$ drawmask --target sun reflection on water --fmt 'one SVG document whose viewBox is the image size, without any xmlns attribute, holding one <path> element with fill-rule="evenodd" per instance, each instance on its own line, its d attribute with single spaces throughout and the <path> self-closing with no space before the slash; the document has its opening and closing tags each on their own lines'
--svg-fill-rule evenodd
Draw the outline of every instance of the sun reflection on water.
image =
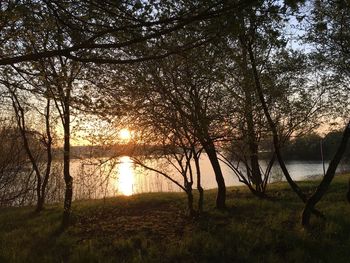
<svg viewBox="0 0 350 263">
<path fill-rule="evenodd" d="M 133 194 L 134 176 L 133 164 L 131 159 L 127 156 L 124 156 L 120 158 L 119 171 L 118 186 L 118 192 L 124 195 L 129 196 Z"/>
</svg>

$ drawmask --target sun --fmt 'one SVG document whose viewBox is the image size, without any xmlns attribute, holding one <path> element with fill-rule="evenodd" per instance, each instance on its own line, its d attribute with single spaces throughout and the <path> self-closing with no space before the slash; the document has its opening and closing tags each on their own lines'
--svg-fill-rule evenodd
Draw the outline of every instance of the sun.
<svg viewBox="0 0 350 263">
<path fill-rule="evenodd" d="M 131 132 L 126 128 L 122 129 L 119 132 L 119 138 L 122 140 L 126 141 L 131 139 Z"/>
</svg>

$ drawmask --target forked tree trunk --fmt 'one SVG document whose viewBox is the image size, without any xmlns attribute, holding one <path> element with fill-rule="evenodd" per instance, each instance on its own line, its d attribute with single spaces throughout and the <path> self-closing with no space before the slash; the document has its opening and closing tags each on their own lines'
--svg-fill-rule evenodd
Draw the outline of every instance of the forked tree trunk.
<svg viewBox="0 0 350 263">
<path fill-rule="evenodd" d="M 248 59 L 247 48 L 244 42 L 244 38 L 242 35 L 240 38 L 240 42 L 242 50 L 242 60 L 243 82 L 243 86 L 245 97 L 244 113 L 247 126 L 247 133 L 249 153 L 249 157 L 251 169 L 251 177 L 252 181 L 255 186 L 255 191 L 259 192 L 264 190 L 263 185 L 262 175 L 260 169 L 258 155 L 258 145 L 256 137 L 256 133 L 254 125 L 253 104 L 253 100 L 254 90 L 251 83 L 252 79 L 249 73 L 248 66 Z M 241 21 L 242 25 L 244 23 L 243 18 Z"/>
<path fill-rule="evenodd" d="M 283 159 L 280 149 L 280 143 L 277 129 L 275 124 L 271 116 L 266 102 L 264 96 L 258 73 L 254 55 L 252 48 L 250 43 L 247 43 L 247 47 L 250 60 L 252 67 L 253 75 L 254 77 L 256 90 L 261 104 L 263 108 L 264 114 L 267 119 L 269 125 L 273 136 L 273 143 L 276 156 L 281 168 L 284 175 L 287 181 L 292 189 L 304 203 L 307 201 L 307 197 L 293 180 L 290 175 Z"/>
<path fill-rule="evenodd" d="M 304 209 L 302 215 L 302 225 L 305 227 L 309 227 L 311 214 L 316 205 L 321 199 L 328 189 L 330 184 L 334 178 L 337 167 L 341 160 L 346 149 L 347 144 L 350 136 L 350 120 L 344 131 L 341 142 L 333 158 L 330 163 L 326 173 L 316 190 L 312 195 L 307 201 Z"/>
<path fill-rule="evenodd" d="M 44 198 L 45 198 L 42 194 L 42 176 L 39 167 L 35 158 L 29 145 L 29 141 L 27 137 L 27 130 L 25 118 L 25 113 L 17 96 L 15 92 L 11 91 L 10 87 L 9 90 L 11 92 L 12 98 L 13 109 L 14 109 L 16 116 L 17 124 L 20 131 L 23 142 L 23 145 L 29 159 L 31 163 L 36 176 L 36 191 L 37 203 L 36 207 L 35 212 L 40 212 L 43 210 L 44 204 Z"/>
<path fill-rule="evenodd" d="M 255 82 L 256 89 L 258 96 L 263 108 L 264 114 L 267 119 L 269 125 L 273 135 L 273 143 L 276 156 L 281 168 L 284 175 L 288 183 L 292 189 L 303 202 L 306 203 L 308 199 L 307 200 L 307 196 L 296 183 L 292 179 L 286 166 L 280 150 L 280 143 L 277 129 L 275 123 L 274 123 L 270 114 L 268 108 L 267 104 L 265 100 L 256 65 L 254 54 L 252 49 L 251 44 L 247 43 L 248 52 L 252 67 L 253 74 Z M 324 219 L 324 215 L 319 211 L 313 208 L 312 213 Z"/>
</svg>

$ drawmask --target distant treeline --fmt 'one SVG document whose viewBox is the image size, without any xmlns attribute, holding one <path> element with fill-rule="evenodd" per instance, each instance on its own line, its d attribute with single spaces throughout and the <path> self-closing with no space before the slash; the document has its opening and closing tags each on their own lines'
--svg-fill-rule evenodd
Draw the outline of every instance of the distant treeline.
<svg viewBox="0 0 350 263">
<path fill-rule="evenodd" d="M 141 146 L 136 144 L 130 143 L 125 144 L 102 145 L 84 146 L 71 146 L 71 153 L 72 159 L 88 158 L 96 158 L 107 157 L 105 158 L 124 156 L 154 155 L 163 155 L 170 151 L 167 146 L 161 145 L 156 146 L 154 145 L 143 145 Z M 62 158 L 62 154 L 63 150 L 62 148 L 56 148 L 54 151 L 54 156 L 57 158 Z M 180 153 L 180 147 L 179 150 Z"/>
<path fill-rule="evenodd" d="M 342 137 L 342 131 L 332 131 L 323 137 L 317 134 L 313 133 L 292 139 L 286 143 L 286 144 L 283 148 L 283 152 L 284 158 L 291 160 L 322 160 L 322 153 L 323 151 L 323 157 L 325 160 L 329 160 L 333 157 Z M 349 147 L 343 157 L 343 161 L 345 159 L 350 160 L 350 150 Z M 322 145 L 322 152 L 321 150 L 321 144 Z"/>
</svg>

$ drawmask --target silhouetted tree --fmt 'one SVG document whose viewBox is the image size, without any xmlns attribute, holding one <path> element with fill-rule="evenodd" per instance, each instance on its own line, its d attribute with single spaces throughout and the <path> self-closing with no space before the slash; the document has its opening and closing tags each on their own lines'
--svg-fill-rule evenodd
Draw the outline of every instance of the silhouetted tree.
<svg viewBox="0 0 350 263">
<path fill-rule="evenodd" d="M 335 116 L 344 118 L 346 123 L 342 138 L 334 156 L 331 161 L 326 173 L 321 182 L 315 191 L 307 201 L 302 216 L 302 225 L 307 228 L 310 223 L 310 219 L 311 215 L 310 210 L 314 208 L 326 192 L 335 175 L 336 169 L 342 158 L 345 152 L 350 135 L 350 127 L 348 107 L 347 103 L 349 102 L 348 98 L 349 90 L 348 82 L 350 78 L 350 51 L 348 47 L 350 46 L 350 30 L 349 26 L 350 20 L 350 5 L 348 1 L 314 1 L 312 22 L 309 29 L 308 40 L 317 47 L 314 54 L 316 61 L 320 66 L 324 73 L 328 75 L 332 80 L 332 84 L 337 83 L 337 88 L 327 87 L 329 95 L 332 99 L 333 108 L 337 110 Z M 334 95 L 338 98 L 333 101 Z"/>
<path fill-rule="evenodd" d="M 307 201 L 304 208 L 302 215 L 302 224 L 304 227 L 308 227 L 312 211 L 316 205 L 321 199 L 328 189 L 329 186 L 334 177 L 337 167 L 340 162 L 345 151 L 350 137 L 350 121 L 346 127 L 343 134 L 342 140 L 339 145 L 338 149 L 330 163 L 326 173 L 323 178 L 321 182 L 318 186 L 316 190 L 310 197 Z"/>
<path fill-rule="evenodd" d="M 128 1 L 124 2 L 106 1 L 102 2 L 95 0 L 79 2 L 75 1 L 27 1 L 16 1 L 12 0 L 1 3 L 0 8 L 1 16 L 0 27 L 2 38 L 0 65 L 8 65 L 28 61 L 36 61 L 47 58 L 60 56 L 82 62 L 106 63 L 119 64 L 144 61 L 154 59 L 160 59 L 179 52 L 202 44 L 206 40 L 200 37 L 194 41 L 188 42 L 181 46 L 175 46 L 164 37 L 183 29 L 205 20 L 219 18 L 221 13 L 238 12 L 255 1 L 233 1 L 229 2 L 221 0 L 211 1 L 182 1 L 175 4 L 170 0 L 156 2 Z M 38 32 L 42 31 L 61 32 L 64 43 L 61 47 L 53 46 L 43 47 L 50 38 L 42 39 L 36 37 L 33 31 Z M 141 52 L 135 52 L 139 44 L 147 42 L 148 49 Z M 28 36 L 31 37 L 36 47 L 43 46 L 35 49 L 26 45 Z"/>
<path fill-rule="evenodd" d="M 254 184 L 263 189 L 264 181 L 259 167 L 258 156 L 259 129 L 267 128 L 265 135 L 268 139 L 270 132 L 273 142 L 275 155 L 289 184 L 302 200 L 306 202 L 306 196 L 290 176 L 281 153 L 281 148 L 284 142 L 293 134 L 308 130 L 316 122 L 311 122 L 312 117 L 315 118 L 319 104 L 312 86 L 305 84 L 308 76 L 306 69 L 303 55 L 286 47 L 287 39 L 283 32 L 285 25 L 285 19 L 288 19 L 288 12 L 295 9 L 297 1 L 290 1 L 283 3 L 276 1 L 264 1 L 246 9 L 238 15 L 230 18 L 231 29 L 227 34 L 227 49 L 231 51 L 233 55 L 229 57 L 228 64 L 232 71 L 231 89 L 234 93 L 236 101 L 241 104 L 242 114 L 237 123 L 246 123 L 245 133 L 247 158 L 251 167 L 247 169 L 252 171 Z M 270 165 L 274 160 L 274 155 L 272 155 Z M 259 115 L 262 111 L 264 116 Z"/>
<path fill-rule="evenodd" d="M 176 113 L 168 114 L 172 117 L 162 115 L 160 111 L 152 113 L 148 111 L 147 123 L 143 122 L 142 131 L 139 130 L 134 138 L 137 143 L 137 147 L 131 156 L 135 164 L 159 174 L 172 182 L 185 192 L 187 196 L 187 203 L 189 216 L 195 216 L 195 210 L 193 204 L 193 185 L 196 170 L 197 180 L 197 184 L 200 195 L 198 203 L 198 209 L 200 213 L 203 208 L 203 189 L 201 189 L 200 180 L 199 155 L 200 150 L 196 150 L 195 146 L 183 132 L 188 133 L 178 126 L 178 122 L 174 121 Z M 156 160 L 157 165 L 151 164 L 152 160 Z M 164 166 L 169 166 L 171 170 L 167 171 Z M 195 162 L 195 167 L 193 164 L 193 159 Z M 141 123 L 136 124 L 141 126 Z M 181 178 L 183 183 L 180 182 Z M 159 161 L 161 165 L 159 166 Z M 175 173 L 170 171 L 175 171 Z"/>
<path fill-rule="evenodd" d="M 134 76 L 134 79 L 129 81 L 135 83 L 131 89 L 135 90 L 135 94 L 140 91 L 141 99 L 140 103 L 147 104 L 155 100 L 157 102 L 152 104 L 162 108 L 160 114 L 168 114 L 168 112 L 173 112 L 177 114 L 182 121 L 177 123 L 177 129 L 182 129 L 191 135 L 201 146 L 208 156 L 214 171 L 216 180 L 218 185 L 218 193 L 216 203 L 217 208 L 222 209 L 225 207 L 226 191 L 225 183 L 217 154 L 216 142 L 224 136 L 225 132 L 222 128 L 222 121 L 221 117 L 226 114 L 225 109 L 225 94 L 221 93 L 220 87 L 215 80 L 220 74 L 219 69 L 215 63 L 216 58 L 209 56 L 209 51 L 206 53 L 202 51 L 200 52 L 187 53 L 182 56 L 173 57 L 159 62 L 140 65 L 131 69 L 132 72 L 128 72 L 128 76 Z M 139 112 L 138 115 L 147 114 L 147 107 L 144 112 Z"/>
<path fill-rule="evenodd" d="M 50 109 L 50 99 L 46 98 L 44 103 L 34 97 L 35 105 L 29 102 L 29 98 L 33 97 L 27 84 L 28 84 L 26 79 L 21 79 L 21 77 L 16 75 L 14 70 L 6 69 L 2 72 L 2 78 L 0 82 L 6 89 L 7 96 L 11 102 L 15 117 L 17 126 L 22 138 L 23 145 L 36 177 L 36 200 L 37 202 L 36 211 L 39 212 L 43 209 L 47 192 L 47 186 L 51 172 L 52 156 L 52 147 L 53 141 L 51 133 L 52 128 Z M 35 113 L 44 119 L 44 129 L 40 129 L 43 127 L 31 128 L 27 123 L 30 115 L 26 113 L 30 110 L 35 111 Z M 45 163 L 45 169 L 42 168 L 42 163 Z M 45 152 L 45 158 L 42 157 L 43 152 Z M 25 96 L 27 100 L 24 99 Z"/>
<path fill-rule="evenodd" d="M 0 141 L 1 145 L 0 150 L 0 206 L 23 205 L 31 202 L 32 193 L 35 191 L 35 176 L 33 176 L 33 169 L 26 169 L 30 166 L 30 162 L 27 157 L 25 150 L 23 149 L 21 136 L 17 127 L 12 123 L 16 120 L 8 113 L 4 115 L 5 109 L 2 107 L 0 131 Z"/>
<path fill-rule="evenodd" d="M 36 187 L 37 199 L 36 212 L 39 212 L 43 210 L 46 196 L 48 182 L 51 174 L 52 152 L 52 138 L 51 131 L 52 127 L 50 121 L 50 100 L 48 97 L 47 101 L 44 113 L 43 113 L 45 121 L 45 134 L 40 134 L 41 138 L 36 138 L 37 136 L 30 138 L 31 131 L 28 128 L 26 122 L 26 113 L 23 107 L 23 102 L 21 102 L 16 90 L 9 86 L 8 88 L 10 93 L 11 98 L 13 107 L 15 113 L 17 124 L 19 130 L 23 141 L 23 145 L 26 152 L 31 163 L 36 176 Z M 42 158 L 40 158 L 40 149 L 34 145 L 38 142 L 34 140 L 39 140 L 43 146 L 45 150 L 46 154 L 46 163 L 44 171 L 41 171 L 40 162 Z"/>
<path fill-rule="evenodd" d="M 71 206 L 73 195 L 73 179 L 70 173 L 70 160 L 71 156 L 70 152 L 71 148 L 70 146 L 71 134 L 71 110 L 73 102 L 72 98 L 73 93 L 76 89 L 76 82 L 82 68 L 80 64 L 71 61 L 65 58 L 60 57 L 57 59 L 49 59 L 45 61 L 40 61 L 38 68 L 44 84 L 47 88 L 48 94 L 53 100 L 59 115 L 63 129 L 63 175 L 66 186 L 65 192 L 64 207 L 62 226 L 65 228 L 69 225 L 71 210 Z"/>
</svg>

